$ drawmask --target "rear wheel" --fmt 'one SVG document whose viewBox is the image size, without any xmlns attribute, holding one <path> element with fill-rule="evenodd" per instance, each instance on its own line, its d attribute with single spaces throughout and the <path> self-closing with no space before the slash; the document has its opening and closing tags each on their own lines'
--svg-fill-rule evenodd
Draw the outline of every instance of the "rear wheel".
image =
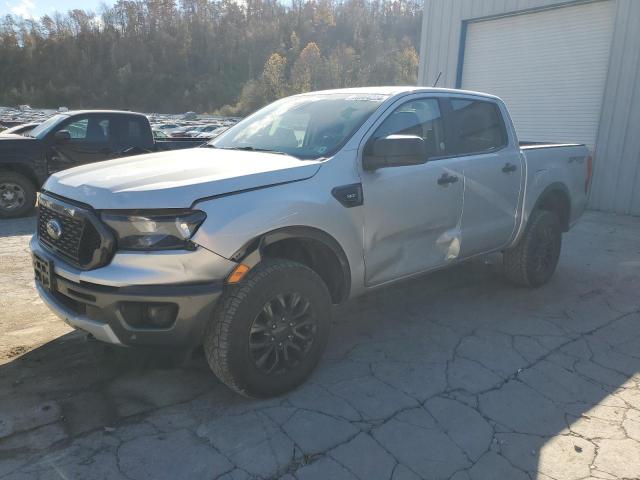
<svg viewBox="0 0 640 480">
<path fill-rule="evenodd" d="M 221 299 L 204 338 L 204 348 L 208 363 L 220 380 L 237 392 L 250 397 L 270 397 L 293 389 L 307 378 L 320 360 L 328 338 L 331 313 L 331 300 L 327 287 L 316 273 L 304 265 L 289 260 L 269 259 L 253 268 L 240 285 L 231 287 Z"/>
<path fill-rule="evenodd" d="M 517 285 L 532 287 L 537 287 L 547 283 L 555 271 L 559 258 L 561 249 L 562 233 L 560 222 L 557 214 L 551 211 L 537 210 L 532 214 L 525 232 L 516 246 L 504 252 L 503 256 L 504 268 L 507 278 Z"/>
<path fill-rule="evenodd" d="M 21 174 L 9 171 L 0 172 L 0 218 L 11 218 L 24 216 L 32 210 L 35 205 L 36 197 L 36 191 L 34 185 L 28 178 Z"/>
</svg>

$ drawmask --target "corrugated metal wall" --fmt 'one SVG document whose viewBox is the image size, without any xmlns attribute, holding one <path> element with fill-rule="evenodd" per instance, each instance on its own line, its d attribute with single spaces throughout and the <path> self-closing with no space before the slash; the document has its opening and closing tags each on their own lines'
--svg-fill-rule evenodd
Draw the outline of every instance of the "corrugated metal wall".
<svg viewBox="0 0 640 480">
<path fill-rule="evenodd" d="M 604 93 L 600 124 L 596 144 L 596 166 L 590 200 L 591 208 L 640 215 L 640 0 L 601 0 L 616 2 L 617 6 L 610 61 Z M 461 30 L 463 21 L 485 17 L 514 13 L 524 10 L 575 4 L 580 2 L 560 2 L 556 0 L 425 0 L 420 59 L 419 84 L 431 86 L 441 71 L 442 73 L 437 86 L 455 87 L 459 67 Z"/>
</svg>

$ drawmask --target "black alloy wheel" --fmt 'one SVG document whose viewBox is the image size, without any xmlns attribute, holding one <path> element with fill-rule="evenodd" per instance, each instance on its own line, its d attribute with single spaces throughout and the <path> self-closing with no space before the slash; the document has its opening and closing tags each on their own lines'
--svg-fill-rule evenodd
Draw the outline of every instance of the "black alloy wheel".
<svg viewBox="0 0 640 480">
<path fill-rule="evenodd" d="M 307 356 L 314 342 L 317 331 L 317 321 L 309 300 L 297 291 L 286 294 L 280 294 L 269 300 L 255 318 L 251 326 L 249 338 L 249 346 L 250 354 L 256 368 L 267 375 L 281 375 L 297 367 Z"/>
<path fill-rule="evenodd" d="M 516 245 L 503 253 L 504 270 L 507 277 L 515 284 L 530 287 L 538 287 L 548 282 L 555 271 L 560 257 L 562 241 L 562 230 L 558 215 L 554 212 L 542 210 L 536 210 L 531 214 L 526 230 Z"/>
<path fill-rule="evenodd" d="M 305 265 L 286 259 L 266 258 L 248 272 L 239 284 L 228 286 L 218 302 L 203 339 L 205 354 L 210 367 L 222 382 L 242 395 L 259 398 L 271 397 L 294 389 L 308 377 L 319 362 L 327 342 L 331 322 L 332 304 L 327 286 L 317 273 Z"/>
<path fill-rule="evenodd" d="M 544 278 L 555 269 L 561 249 L 561 242 L 557 230 L 554 225 L 549 224 L 538 230 L 536 240 L 533 245 L 532 252 L 530 256 L 531 267 L 536 277 L 540 278 Z"/>
</svg>

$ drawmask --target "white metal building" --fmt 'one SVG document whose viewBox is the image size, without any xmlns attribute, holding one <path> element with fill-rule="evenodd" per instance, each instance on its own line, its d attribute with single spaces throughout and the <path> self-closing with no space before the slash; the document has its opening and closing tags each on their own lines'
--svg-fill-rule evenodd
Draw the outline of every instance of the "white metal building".
<svg viewBox="0 0 640 480">
<path fill-rule="evenodd" d="M 521 141 L 585 142 L 595 150 L 595 170 L 590 202 L 591 208 L 640 215 L 640 0 L 555 1 L 551 0 L 425 0 L 420 57 L 419 84 L 432 85 L 440 74 L 438 85 L 492 93 L 502 98 L 508 105 Z"/>
</svg>

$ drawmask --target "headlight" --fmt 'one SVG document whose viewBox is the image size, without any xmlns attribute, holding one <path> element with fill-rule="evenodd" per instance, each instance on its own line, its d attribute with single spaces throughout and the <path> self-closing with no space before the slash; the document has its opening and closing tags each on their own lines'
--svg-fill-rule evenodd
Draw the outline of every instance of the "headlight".
<svg viewBox="0 0 640 480">
<path fill-rule="evenodd" d="M 101 214 L 102 220 L 113 229 L 116 235 L 118 248 L 125 250 L 154 250 L 187 249 L 194 248 L 190 240 L 206 217 L 205 213 L 201 211 L 187 210 L 143 211 L 117 211 L 106 211 Z"/>
</svg>

